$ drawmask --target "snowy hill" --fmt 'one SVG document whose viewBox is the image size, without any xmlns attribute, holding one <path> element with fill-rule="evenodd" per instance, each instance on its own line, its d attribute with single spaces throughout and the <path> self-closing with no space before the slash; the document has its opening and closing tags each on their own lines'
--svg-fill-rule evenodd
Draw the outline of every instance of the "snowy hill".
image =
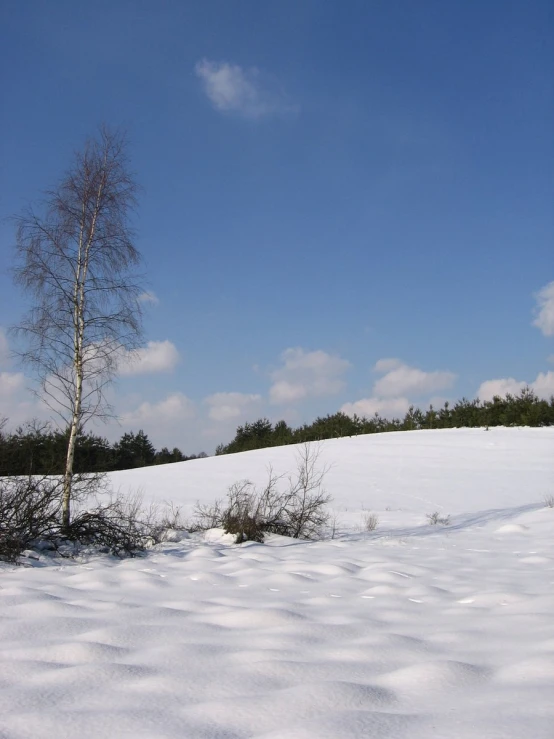
<svg viewBox="0 0 554 739">
<path fill-rule="evenodd" d="M 425 514 L 438 509 L 450 514 L 471 513 L 491 509 L 514 509 L 541 504 L 545 494 L 554 493 L 554 428 L 493 428 L 488 431 L 481 429 L 460 429 L 386 433 L 330 440 L 319 443 L 321 464 L 331 467 L 324 485 L 333 498 L 333 507 L 339 512 L 367 509 L 378 511 L 403 511 L 425 520 Z M 298 446 L 286 446 L 167 465 L 117 472 L 110 475 L 112 486 L 123 491 L 142 491 L 145 500 L 172 501 L 191 513 L 196 501 L 207 503 L 224 496 L 229 485 L 241 479 L 249 479 L 261 486 L 266 480 L 269 464 L 277 474 L 294 472 Z M 389 516 L 391 525 L 398 521 L 398 517 Z"/>
<path fill-rule="evenodd" d="M 215 534 L 160 546 L 145 557 L 120 562 L 108 557 L 16 569 L 5 566 L 0 572 L 0 735 L 3 739 L 116 737 L 142 739 L 325 739 L 371 737 L 466 739 L 551 739 L 554 720 L 554 509 L 544 507 L 544 497 L 554 494 L 554 429 L 466 429 L 383 434 L 322 442 L 321 461 L 332 466 L 325 481 L 339 522 L 339 538 L 310 544 L 271 536 L 267 544 L 230 545 Z M 197 500 L 208 503 L 225 494 L 227 486 L 245 477 L 263 484 L 270 463 L 278 474 L 294 470 L 295 447 L 285 447 L 111 474 L 114 488 L 143 492 L 145 500 L 172 501 L 190 512 Z M 376 511 L 380 524 L 374 533 L 363 532 L 362 509 Z M 449 526 L 430 526 L 425 515 L 437 511 L 452 518 Z"/>
</svg>

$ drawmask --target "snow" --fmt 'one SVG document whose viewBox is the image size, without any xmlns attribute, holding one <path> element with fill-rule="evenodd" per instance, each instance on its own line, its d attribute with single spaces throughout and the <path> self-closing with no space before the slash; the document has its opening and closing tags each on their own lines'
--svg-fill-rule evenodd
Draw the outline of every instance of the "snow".
<svg viewBox="0 0 554 739">
<path fill-rule="evenodd" d="M 333 465 L 325 481 L 337 516 L 338 538 L 309 543 L 273 536 L 264 544 L 233 545 L 232 538 L 216 530 L 182 539 L 176 534 L 143 557 L 121 561 L 100 555 L 77 561 L 51 559 L 48 552 L 35 553 L 25 567 L 0 566 L 0 735 L 3 739 L 116 737 L 142 739 L 349 739 L 364 737 L 467 739 L 551 739 L 554 712 L 554 511 L 542 503 L 554 488 L 554 429 L 480 429 L 393 433 L 322 442 L 322 461 Z M 145 500 L 172 501 L 190 511 L 196 502 L 222 497 L 228 485 L 244 477 L 262 484 L 270 462 L 277 473 L 294 470 L 294 448 L 286 447 L 112 474 L 114 487 L 143 493 Z M 377 512 L 380 524 L 372 534 L 363 531 L 363 510 Z M 426 515 L 435 511 L 450 516 L 450 526 L 430 526 Z"/>
</svg>

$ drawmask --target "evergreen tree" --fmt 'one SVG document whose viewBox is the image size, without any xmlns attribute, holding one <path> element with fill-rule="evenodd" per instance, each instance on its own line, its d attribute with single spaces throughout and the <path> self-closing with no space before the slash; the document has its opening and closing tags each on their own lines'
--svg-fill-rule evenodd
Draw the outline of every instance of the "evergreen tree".
<svg viewBox="0 0 554 739">
<path fill-rule="evenodd" d="M 114 465 L 114 469 L 119 470 L 148 466 L 154 464 L 156 453 L 154 447 L 142 429 L 135 434 L 132 432 L 124 434 L 114 448 L 115 456 Z"/>
</svg>

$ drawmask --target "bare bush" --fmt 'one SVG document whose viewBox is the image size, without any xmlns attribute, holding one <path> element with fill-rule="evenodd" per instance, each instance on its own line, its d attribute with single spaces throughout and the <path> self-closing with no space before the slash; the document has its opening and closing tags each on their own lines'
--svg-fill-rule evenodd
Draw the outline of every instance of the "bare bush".
<svg viewBox="0 0 554 739">
<path fill-rule="evenodd" d="M 30 547 L 36 541 L 47 538 L 56 530 L 60 520 L 62 484 L 60 480 L 48 478 L 37 478 L 29 476 L 25 478 L 21 477 L 5 477 L 0 479 L 0 558 L 14 563 L 24 550 Z"/>
<path fill-rule="evenodd" d="M 83 545 L 93 545 L 118 556 L 132 556 L 145 549 L 151 538 L 153 524 L 142 510 L 142 500 L 140 495 L 128 496 L 117 494 L 105 502 L 78 513 L 74 516 L 69 526 L 64 526 L 63 533 L 64 539 Z"/>
<path fill-rule="evenodd" d="M 172 503 L 159 504 L 151 503 L 148 507 L 144 507 L 142 493 L 139 491 L 133 494 L 110 494 L 107 501 L 99 502 L 93 507 L 78 513 L 69 528 L 66 538 L 77 541 L 82 544 L 97 545 L 118 556 L 133 556 L 150 546 L 167 541 L 179 541 L 188 530 L 188 526 L 183 519 L 181 508 Z"/>
<path fill-rule="evenodd" d="M 435 512 L 426 515 L 429 525 L 442 525 L 446 526 L 450 524 L 450 515 L 442 516 L 439 511 L 433 511 Z"/>
<path fill-rule="evenodd" d="M 379 523 L 379 519 L 376 513 L 369 512 L 364 512 L 363 517 L 364 526 L 365 530 L 369 532 L 373 532 L 377 527 Z"/>
<path fill-rule="evenodd" d="M 195 517 L 193 521 L 191 530 L 196 532 L 201 531 L 205 531 L 214 528 L 221 528 L 226 505 L 224 499 L 219 499 L 211 504 L 202 504 L 198 502 L 195 507 Z"/>
<path fill-rule="evenodd" d="M 258 490 L 252 482 L 246 479 L 237 482 L 229 487 L 226 500 L 218 500 L 210 505 L 197 504 L 195 511 L 196 518 L 193 524 L 193 530 L 206 530 L 212 528 L 223 528 L 226 533 L 235 534 L 237 543 L 248 540 L 263 541 L 263 533 L 286 533 L 286 526 L 283 509 L 285 501 L 285 494 L 277 489 L 277 483 L 281 478 L 276 476 L 270 466 L 268 473 L 268 480 L 263 490 Z"/>
<path fill-rule="evenodd" d="M 182 508 L 172 503 L 166 503 L 164 509 L 154 505 L 150 506 L 147 517 L 147 521 L 150 528 L 149 533 L 153 543 L 160 543 L 166 541 L 176 541 L 180 539 L 185 531 L 188 532 L 189 528 L 189 524 L 183 519 L 182 512 Z"/>
<path fill-rule="evenodd" d="M 545 507 L 552 508 L 554 508 L 554 495 L 547 495 L 544 497 L 544 501 Z"/>
<path fill-rule="evenodd" d="M 284 489 L 282 483 L 284 476 L 277 476 L 270 466 L 268 473 L 268 481 L 261 491 L 250 480 L 242 480 L 229 487 L 226 501 L 217 501 L 210 506 L 196 505 L 196 525 L 197 529 L 222 528 L 228 533 L 235 534 L 237 544 L 249 540 L 263 542 L 265 533 L 274 533 L 295 538 L 314 539 L 320 537 L 330 518 L 326 506 L 331 500 L 323 486 L 323 480 L 329 468 L 319 464 L 320 450 L 316 445 L 305 444 L 298 450 L 296 474 L 288 477 Z"/>
<path fill-rule="evenodd" d="M 302 538 L 309 539 L 318 538 L 329 520 L 329 514 L 326 507 L 331 500 L 323 485 L 323 481 L 329 470 L 329 465 L 320 465 L 321 446 L 307 443 L 301 446 L 297 454 L 297 468 L 295 477 L 289 477 L 289 487 L 285 509 L 286 517 L 290 527 L 289 535 L 295 538 Z"/>
<path fill-rule="evenodd" d="M 85 475 L 74 478 L 74 491 L 78 499 L 93 499 L 94 504 L 77 510 L 69 526 L 64 525 L 62 505 L 63 477 L 14 477 L 0 478 L 0 559 L 15 563 L 25 549 L 46 548 L 66 553 L 76 550 L 81 546 L 91 546 L 118 556 L 133 556 L 151 545 L 164 540 L 169 530 L 182 532 L 185 527 L 179 507 L 168 505 L 163 509 L 155 505 L 144 509 L 141 494 L 127 495 L 110 493 L 106 490 L 104 476 Z"/>
<path fill-rule="evenodd" d="M 329 513 L 328 528 L 328 533 L 329 537 L 333 540 L 335 539 L 338 533 L 338 528 L 339 520 L 338 516 L 336 512 Z"/>
<path fill-rule="evenodd" d="M 228 493 L 228 503 L 222 519 L 222 525 L 226 533 L 235 535 L 236 544 L 247 540 L 263 542 L 264 536 L 265 510 L 264 492 L 258 494 L 250 481 L 245 480 L 230 486 Z"/>
</svg>

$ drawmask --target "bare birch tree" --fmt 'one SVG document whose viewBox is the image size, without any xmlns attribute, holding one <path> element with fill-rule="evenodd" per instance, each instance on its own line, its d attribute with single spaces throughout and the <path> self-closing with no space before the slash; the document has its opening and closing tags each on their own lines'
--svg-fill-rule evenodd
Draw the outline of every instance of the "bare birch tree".
<svg viewBox="0 0 554 739">
<path fill-rule="evenodd" d="M 25 339 L 25 348 L 19 355 L 33 370 L 39 384 L 38 395 L 60 418 L 68 436 L 62 503 L 62 520 L 64 528 L 70 525 L 74 458 L 77 440 L 90 418 L 106 418 L 112 412 L 103 391 L 115 376 L 118 361 L 125 353 L 137 347 L 141 336 L 142 316 L 139 298 L 141 291 L 140 279 L 135 271 L 140 262 L 140 255 L 134 244 L 134 233 L 130 225 L 130 217 L 136 203 L 137 184 L 129 168 L 125 135 L 102 127 L 96 137 L 87 141 L 56 188 L 46 192 L 40 213 L 30 208 L 17 219 L 15 281 L 31 296 L 32 307 L 14 331 Z"/>
</svg>

